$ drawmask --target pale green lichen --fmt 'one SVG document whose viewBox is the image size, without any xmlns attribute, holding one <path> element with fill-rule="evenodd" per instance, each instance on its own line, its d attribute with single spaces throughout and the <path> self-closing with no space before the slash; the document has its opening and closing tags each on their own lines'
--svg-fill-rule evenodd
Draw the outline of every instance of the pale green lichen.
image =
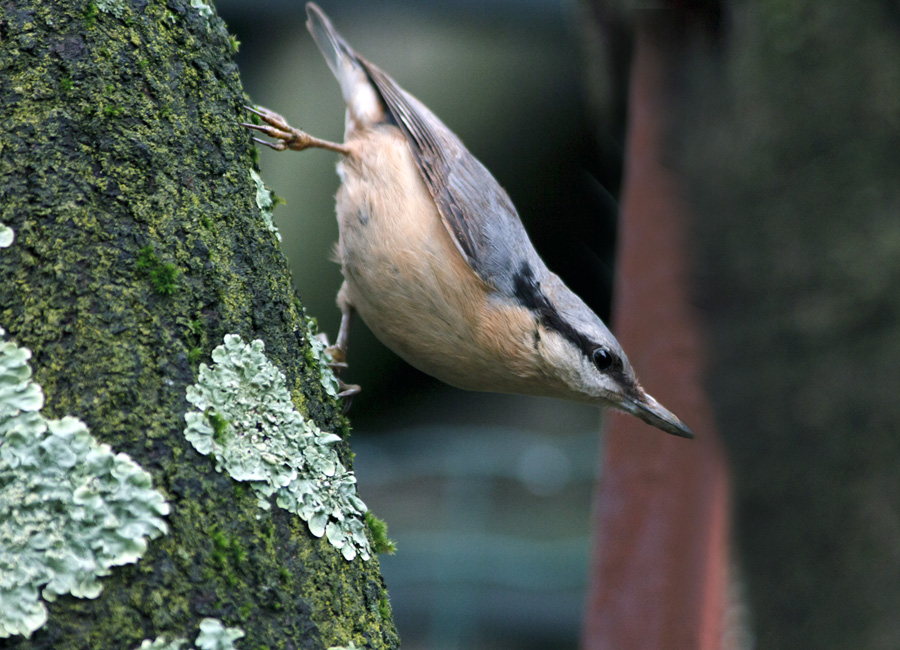
<svg viewBox="0 0 900 650">
<path fill-rule="evenodd" d="M 181 650 L 187 641 L 179 638 L 169 642 L 166 641 L 164 637 L 157 637 L 154 641 L 144 640 L 137 650 Z"/>
<path fill-rule="evenodd" d="M 245 636 L 245 632 L 239 628 L 225 627 L 220 620 L 212 618 L 206 618 L 201 620 L 199 624 L 200 631 L 194 646 L 199 650 L 235 650 L 234 641 Z M 144 640 L 138 650 L 179 650 L 189 642 L 180 638 L 167 642 L 164 637 L 157 637 L 154 641 Z"/>
<path fill-rule="evenodd" d="M 197 9 L 199 14 L 205 17 L 209 17 L 213 15 L 213 11 L 211 6 L 203 0 L 191 0 L 191 6 Z"/>
<path fill-rule="evenodd" d="M 273 495 L 278 506 L 296 514 L 307 522 L 310 532 L 317 537 L 325 536 L 349 561 L 360 555 L 365 561 L 371 557 L 362 517 L 368 508 L 356 494 L 356 477 L 342 465 L 334 448 L 340 438 L 332 433 L 322 432 L 299 413 L 292 403 L 283 373 L 267 359 L 261 339 L 246 345 L 239 335 L 229 334 L 212 353 L 213 367 L 201 363 L 197 383 L 187 388 L 186 398 L 197 410 L 186 413 L 185 436 L 200 454 L 215 456 L 218 471 L 224 471 L 235 480 L 249 482 L 257 493 L 259 505 L 266 510 Z"/>
<path fill-rule="evenodd" d="M 310 342 L 313 353 L 316 355 L 320 372 L 320 381 L 329 396 L 336 398 L 340 389 L 340 384 L 331 367 L 333 360 L 332 356 L 327 352 L 327 346 L 325 340 L 323 340 L 324 335 L 318 335 L 315 331 L 316 327 L 312 320 L 307 320 L 307 337 Z"/>
<path fill-rule="evenodd" d="M 14 237 L 14 230 L 0 221 L 0 248 L 5 248 L 9 247 L 13 243 Z"/>
<path fill-rule="evenodd" d="M 244 631 L 239 628 L 233 628 L 225 627 L 218 619 L 210 618 L 206 618 L 201 621 L 199 625 L 201 631 L 196 641 L 196 645 L 199 650 L 234 650 L 234 641 L 245 636 Z"/>
<path fill-rule="evenodd" d="M 167 532 L 163 518 L 170 510 L 162 494 L 152 488 L 150 475 L 125 454 L 115 454 L 108 445 L 96 442 L 82 421 L 68 416 L 56 421 L 44 418 L 39 412 L 45 402 L 42 388 L 31 379 L 30 351 L 0 337 L 0 514 L 0 638 L 18 635 L 28 636 L 47 621 L 47 610 L 38 595 L 51 602 L 59 595 L 68 594 L 82 598 L 96 598 L 103 588 L 98 578 L 109 574 L 112 567 L 136 562 L 147 549 L 147 541 Z"/>
<path fill-rule="evenodd" d="M 274 223 L 273 218 L 273 212 L 275 204 L 275 199 L 273 194 L 264 184 L 259 174 L 252 168 L 249 173 L 251 178 L 255 185 L 256 191 L 256 203 L 260 211 L 264 224 L 268 230 L 274 233 L 279 241 L 281 241 L 281 235 Z"/>
<path fill-rule="evenodd" d="M 125 14 L 125 9 L 123 0 L 96 0 L 95 4 L 98 10 L 102 12 L 111 14 L 117 18 L 122 18 Z"/>
</svg>

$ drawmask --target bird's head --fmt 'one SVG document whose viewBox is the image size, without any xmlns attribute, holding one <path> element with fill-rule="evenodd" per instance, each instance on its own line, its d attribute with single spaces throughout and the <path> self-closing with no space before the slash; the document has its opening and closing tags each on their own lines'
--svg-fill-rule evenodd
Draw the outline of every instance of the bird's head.
<svg viewBox="0 0 900 650">
<path fill-rule="evenodd" d="M 608 332 L 606 337 L 601 336 L 599 331 L 585 340 L 586 345 L 579 345 L 552 328 L 541 325 L 541 340 L 539 344 L 539 353 L 546 372 L 553 375 L 565 398 L 593 403 L 603 407 L 612 407 L 631 414 L 668 433 L 687 438 L 693 438 L 694 434 L 679 418 L 665 408 L 644 390 L 638 381 L 634 371 L 617 341 Z"/>
<path fill-rule="evenodd" d="M 687 438 L 693 438 L 694 434 L 682 421 L 653 398 L 642 388 L 633 369 L 619 343 L 599 317 L 562 283 L 556 276 L 549 274 L 540 285 L 538 293 L 531 293 L 540 297 L 530 307 L 535 319 L 535 351 L 543 374 L 549 377 L 559 397 L 610 407 L 632 414 L 651 425 L 668 433 Z"/>
</svg>

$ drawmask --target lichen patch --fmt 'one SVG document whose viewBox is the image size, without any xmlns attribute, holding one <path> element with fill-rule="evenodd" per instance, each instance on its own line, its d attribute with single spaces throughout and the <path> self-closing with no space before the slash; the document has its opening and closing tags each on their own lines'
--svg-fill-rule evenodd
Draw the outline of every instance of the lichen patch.
<svg viewBox="0 0 900 650">
<path fill-rule="evenodd" d="M 265 355 L 263 342 L 259 339 L 247 344 L 237 335 L 229 334 L 212 353 L 213 367 L 201 364 L 197 382 L 187 389 L 186 398 L 196 409 L 185 414 L 185 436 L 198 452 L 215 457 L 217 470 L 225 472 L 235 480 L 249 482 L 257 493 L 259 506 L 267 510 L 272 496 L 277 505 L 300 516 L 315 537 L 323 536 L 350 561 L 358 555 L 365 560 L 371 557 L 363 516 L 367 509 L 357 494 L 355 475 L 343 466 L 334 447 L 341 438 L 331 433 L 323 432 L 303 417 L 293 406 L 284 375 Z"/>
<path fill-rule="evenodd" d="M 273 194 L 265 185 L 262 180 L 260 175 L 252 168 L 249 173 L 256 190 L 256 203 L 265 226 L 269 231 L 274 233 L 279 242 L 281 239 L 281 235 L 274 223 L 273 216 L 273 212 L 275 204 L 275 198 Z"/>
<path fill-rule="evenodd" d="M 14 238 L 14 230 L 0 221 L 0 248 L 6 248 L 12 245 Z"/>
<path fill-rule="evenodd" d="M 337 398 L 340 388 L 340 384 L 331 367 L 334 360 L 331 355 L 327 350 L 327 345 L 322 335 L 318 335 L 315 330 L 315 326 L 313 320 L 307 320 L 307 338 L 309 341 L 313 352 L 316 357 L 320 371 L 320 382 L 328 395 L 333 398 Z"/>
<path fill-rule="evenodd" d="M 235 650 L 234 641 L 245 636 L 245 633 L 239 628 L 233 628 L 225 627 L 218 619 L 210 618 L 206 618 L 199 623 L 200 633 L 196 641 L 196 645 L 199 650 Z"/>
<path fill-rule="evenodd" d="M 137 650 L 182 650 L 187 641 L 183 639 L 175 639 L 171 641 L 166 641 L 164 637 L 158 637 L 152 641 L 148 639 L 143 641 Z"/>
<path fill-rule="evenodd" d="M 199 650 L 235 650 L 234 641 L 245 636 L 245 632 L 239 628 L 225 627 L 220 620 L 212 618 L 204 618 L 199 624 L 200 632 L 193 647 Z M 163 637 L 158 637 L 154 640 L 144 640 L 138 650 L 181 650 L 188 642 L 180 637 L 169 642 Z"/>
<path fill-rule="evenodd" d="M 84 423 L 73 416 L 47 420 L 40 412 L 44 404 L 43 390 L 32 378 L 29 350 L 3 338 L 4 332 L 0 327 L 0 513 L 4 513 L 0 525 L 0 639 L 18 634 L 28 637 L 47 621 L 48 611 L 39 596 L 50 602 L 63 593 L 82 598 L 96 598 L 103 590 L 98 578 L 110 574 L 112 567 L 136 562 L 146 552 L 148 539 L 154 539 L 168 531 L 162 517 L 169 513 L 169 506 L 161 493 L 152 488 L 150 475 L 124 453 L 115 454 L 109 445 L 97 443 Z"/>
<path fill-rule="evenodd" d="M 213 11 L 211 6 L 203 0 L 191 0 L 190 4 L 193 8 L 197 9 L 199 14 L 207 18 L 213 15 Z"/>
</svg>

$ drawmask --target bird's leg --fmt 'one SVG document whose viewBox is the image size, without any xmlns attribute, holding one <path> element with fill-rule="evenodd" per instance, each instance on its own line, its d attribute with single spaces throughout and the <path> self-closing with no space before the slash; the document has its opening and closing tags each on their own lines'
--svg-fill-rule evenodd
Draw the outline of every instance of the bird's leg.
<svg viewBox="0 0 900 650">
<path fill-rule="evenodd" d="M 350 326 L 354 311 L 346 296 L 345 286 L 339 291 L 337 301 L 342 313 L 342 317 L 337 338 L 335 344 L 326 347 L 326 352 L 333 358 L 330 366 L 338 377 L 340 392 L 338 396 L 344 398 L 351 397 L 359 393 L 362 388 L 358 385 L 344 383 L 339 376 L 342 371 L 348 367 L 347 360 L 347 352 Z M 345 412 L 349 407 L 350 399 L 345 404 Z"/>
<path fill-rule="evenodd" d="M 257 131 L 276 139 L 274 143 L 254 137 L 254 141 L 278 151 L 289 149 L 300 151 L 309 148 L 321 148 L 349 155 L 350 149 L 345 145 L 322 140 L 314 137 L 301 130 L 291 127 L 281 115 L 262 107 L 254 107 L 244 106 L 246 110 L 258 116 L 266 124 L 240 123 L 246 128 Z"/>
<path fill-rule="evenodd" d="M 346 360 L 350 326 L 354 312 L 353 307 L 347 304 L 341 304 L 342 317 L 336 342 L 333 346 L 329 346 L 326 350 L 332 357 L 335 363 L 332 366 L 342 369 L 347 367 Z"/>
</svg>

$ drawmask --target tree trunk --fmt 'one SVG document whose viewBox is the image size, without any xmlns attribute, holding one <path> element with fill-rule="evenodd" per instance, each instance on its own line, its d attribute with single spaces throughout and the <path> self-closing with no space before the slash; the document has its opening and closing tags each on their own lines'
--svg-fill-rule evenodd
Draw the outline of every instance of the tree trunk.
<svg viewBox="0 0 900 650">
<path fill-rule="evenodd" d="M 586 650 L 681 650 L 723 650 L 726 626 L 728 571 L 729 477 L 704 383 L 706 347 L 698 313 L 692 302 L 690 239 L 691 208 L 683 194 L 683 179 L 666 164 L 667 142 L 671 139 L 674 78 L 678 79 L 685 42 L 671 27 L 678 14 L 660 7 L 638 11 L 633 24 L 634 49 L 630 62 L 627 136 L 619 228 L 613 327 L 648 390 L 690 423 L 697 436 L 693 441 L 647 434 L 636 419 L 614 416 L 606 423 L 594 517 L 595 538 L 582 648 Z"/>
<path fill-rule="evenodd" d="M 742 574 L 730 586 L 728 642 L 738 647 L 884 650 L 900 647 L 900 435 L 900 336 L 900 218 L 900 77 L 897 3 L 790 2 L 663 2 L 651 7 L 629 0 L 594 0 L 606 9 L 615 36 L 640 28 L 640 18 L 656 11 L 684 45 L 665 60 L 676 72 L 666 86 L 671 102 L 664 113 L 671 125 L 661 157 L 691 207 L 692 303 L 703 321 L 709 358 L 707 388 L 734 476 L 734 552 Z M 618 602 L 648 649 L 653 619 Z M 663 584 L 659 573 L 643 571 L 643 580 Z M 644 527 L 648 538 L 662 539 L 660 532 Z M 603 587 L 621 598 L 614 582 Z M 647 494 L 661 482 L 644 482 Z M 658 194 L 644 187 L 645 200 Z"/>
<path fill-rule="evenodd" d="M 201 618 L 216 618 L 245 632 L 236 648 L 322 648 L 354 642 L 360 648 L 395 648 L 399 644 L 376 558 L 347 560 L 328 534 L 316 538 L 302 518 L 280 506 L 283 494 L 266 500 L 253 483 L 235 481 L 220 455 L 201 455 L 185 436 L 185 413 L 196 409 L 212 433 L 208 448 L 223 444 L 219 424 L 235 436 L 238 423 L 196 398 L 186 400 L 201 368 L 229 334 L 263 342 L 265 358 L 284 375 L 284 387 L 306 423 L 345 438 L 348 431 L 295 292 L 270 219 L 271 199 L 253 178 L 254 154 L 249 135 L 239 127 L 244 100 L 232 52 L 235 43 L 214 11 L 201 0 L 105 0 L 60 3 L 12 0 L 0 3 L 0 241 L 11 227 L 15 241 L 0 250 L 0 323 L 7 341 L 32 350 L 31 368 L 46 397 L 43 417 L 77 416 L 96 440 L 126 454 L 148 472 L 170 506 L 166 534 L 153 539 L 138 562 L 112 568 L 97 598 L 62 597 L 46 604 L 50 618 L 28 637 L 19 633 L 0 640 L 0 647 L 72 649 L 138 648 L 144 639 L 195 639 Z M 0 528 L 16 525 L 13 510 L 0 511 Z M 336 445 L 344 466 L 351 462 L 345 441 Z"/>
</svg>

